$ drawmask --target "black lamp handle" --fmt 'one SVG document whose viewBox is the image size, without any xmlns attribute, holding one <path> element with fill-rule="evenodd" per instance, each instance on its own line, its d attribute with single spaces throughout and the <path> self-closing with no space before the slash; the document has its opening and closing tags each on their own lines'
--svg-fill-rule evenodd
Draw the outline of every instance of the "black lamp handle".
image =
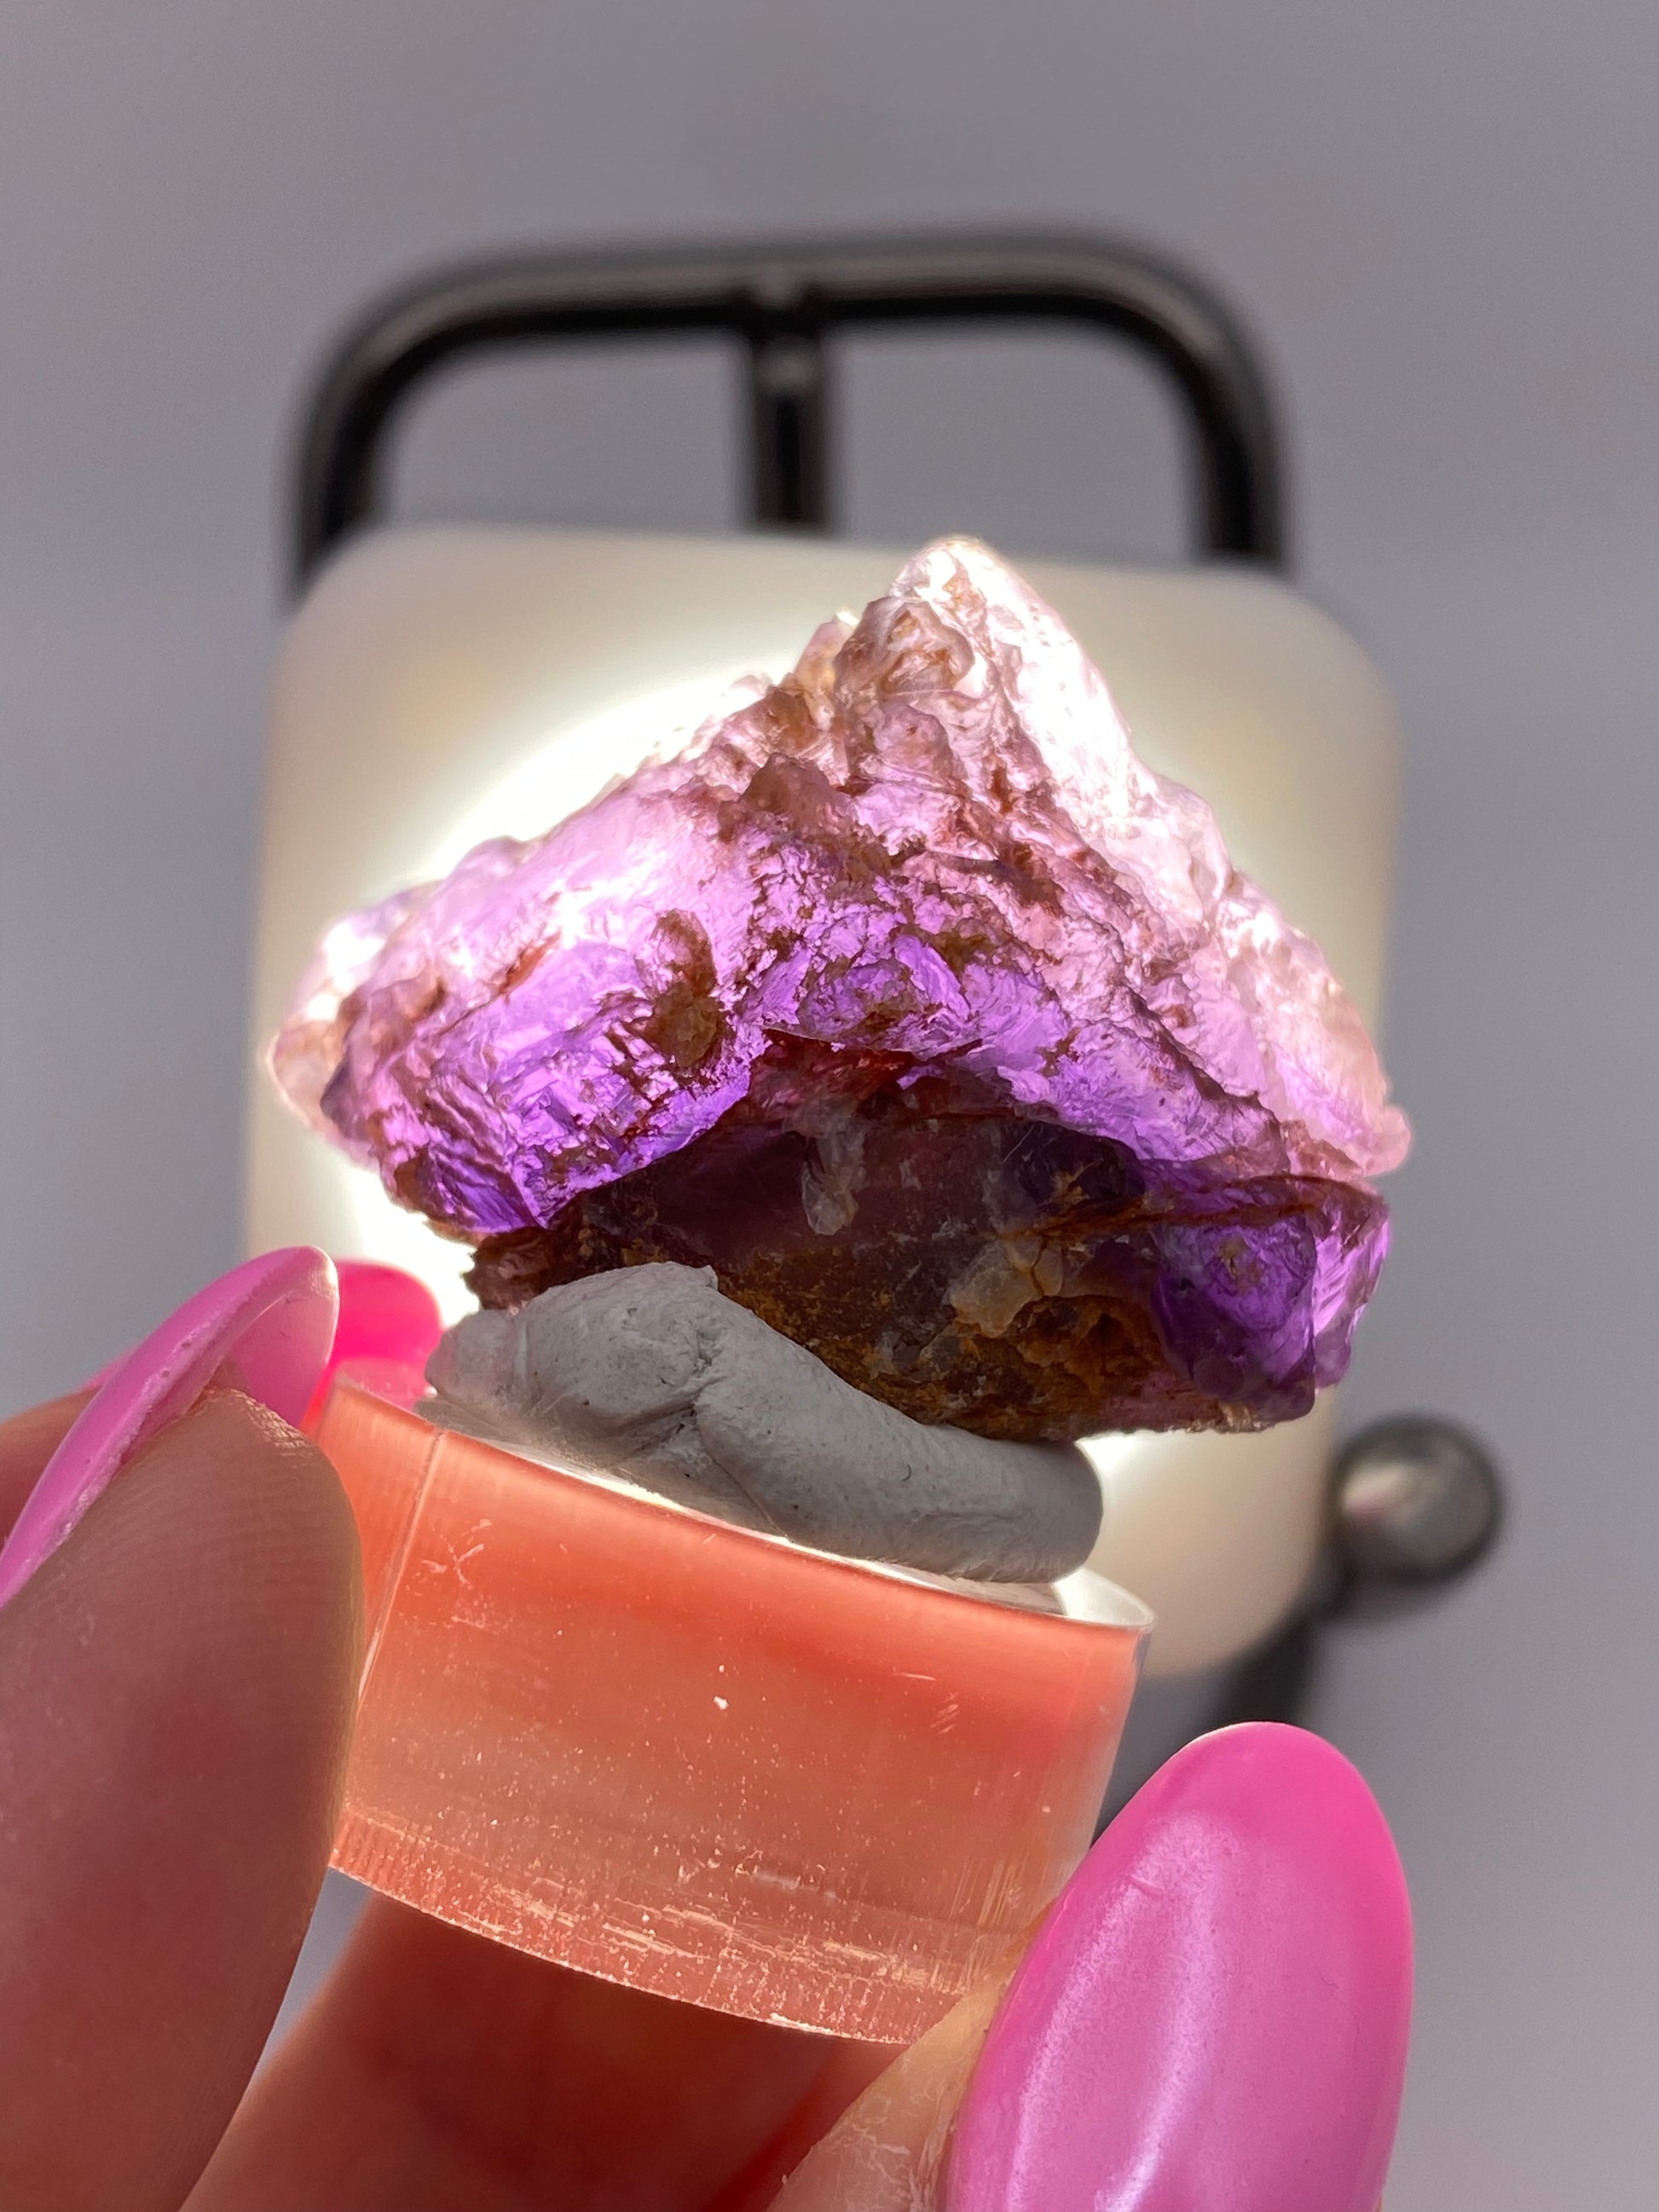
<svg viewBox="0 0 1659 2212">
<path fill-rule="evenodd" d="M 465 356 L 511 346 L 716 332 L 741 341 L 748 365 L 750 515 L 757 525 L 827 532 L 833 522 L 830 400 L 826 336 L 837 330 L 875 325 L 1055 323 L 1091 327 L 1139 350 L 1162 368 L 1181 404 L 1189 435 L 1195 538 L 1200 555 L 1284 568 L 1288 561 L 1283 468 L 1265 373 L 1235 316 L 1205 283 L 1139 247 L 1097 237 L 1059 234 L 982 239 L 954 237 L 742 245 L 480 261 L 429 276 L 380 304 L 349 333 L 320 376 L 303 418 L 296 467 L 294 566 L 298 587 L 348 534 L 373 520 L 384 504 L 387 450 L 401 410 L 433 374 Z"/>
</svg>

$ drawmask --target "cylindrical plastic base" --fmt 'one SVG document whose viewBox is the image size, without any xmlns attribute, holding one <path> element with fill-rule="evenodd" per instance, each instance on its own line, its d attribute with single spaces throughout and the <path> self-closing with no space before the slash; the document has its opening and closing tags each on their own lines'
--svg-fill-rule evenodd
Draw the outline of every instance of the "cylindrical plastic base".
<svg viewBox="0 0 1659 2212">
<path fill-rule="evenodd" d="M 349 1492 L 362 1537 L 368 1629 L 361 1705 L 335 1864 L 417 1908 L 575 1968 L 674 1998 L 866 2040 L 906 2044 L 931 2026 L 1043 1911 L 1088 1846 L 1135 1680 L 1148 1615 L 1095 1576 L 1071 1577 L 1054 1596 L 994 1590 L 830 1558 L 453 1433 L 343 1380 L 335 1386 L 317 1433 Z"/>
</svg>

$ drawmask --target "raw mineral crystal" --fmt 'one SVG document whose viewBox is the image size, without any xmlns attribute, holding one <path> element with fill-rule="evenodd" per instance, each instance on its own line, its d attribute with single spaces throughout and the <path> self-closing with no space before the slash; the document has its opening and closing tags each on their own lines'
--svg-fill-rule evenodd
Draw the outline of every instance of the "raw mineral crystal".
<svg viewBox="0 0 1659 2212">
<path fill-rule="evenodd" d="M 1401 1159 L 1408 1135 L 1361 1021 L 1314 946 L 1231 863 L 1208 805 L 1139 762 L 1101 677 L 1051 611 L 982 545 L 952 539 L 926 549 L 859 620 L 827 623 L 781 684 L 751 684 L 693 736 L 538 839 L 481 845 L 445 881 L 411 890 L 331 930 L 272 1053 L 276 1079 L 298 1109 L 379 1172 L 393 1196 L 477 1249 L 472 1279 L 486 1306 L 516 1306 L 553 1283 L 647 1261 L 713 1267 L 723 1290 L 864 1389 L 919 1419 L 1012 1437 L 1070 1438 L 1108 1427 L 1254 1426 L 1301 1413 L 1340 1374 L 1386 1250 L 1386 1212 L 1369 1179 Z"/>
</svg>

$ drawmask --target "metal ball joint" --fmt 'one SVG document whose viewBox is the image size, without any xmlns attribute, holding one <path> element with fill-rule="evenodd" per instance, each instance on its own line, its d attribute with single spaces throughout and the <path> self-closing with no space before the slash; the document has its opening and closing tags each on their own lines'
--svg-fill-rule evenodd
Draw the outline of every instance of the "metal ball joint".
<svg viewBox="0 0 1659 2212">
<path fill-rule="evenodd" d="M 1335 1609 L 1364 1611 L 1444 1585 L 1465 1575 L 1487 1553 L 1498 1534 L 1503 1515 L 1502 1490 L 1495 1460 L 1479 1439 L 1453 1422 L 1427 1415 L 1405 1415 L 1379 1420 L 1347 1440 L 1333 1468 L 1333 1518 L 1335 1563 L 1343 1585 Z"/>
<path fill-rule="evenodd" d="M 1330 1538 L 1307 1600 L 1269 1642 L 1232 1669 L 1207 1724 L 1212 1727 L 1248 1720 L 1299 1720 L 1308 1710 L 1329 1623 L 1399 1614 L 1433 1601 L 1476 1566 L 1496 1541 L 1503 1520 L 1503 1488 L 1497 1462 L 1484 1443 L 1460 1425 L 1436 1416 L 1391 1416 L 1358 1432 L 1340 1448 L 1331 1467 Z"/>
</svg>

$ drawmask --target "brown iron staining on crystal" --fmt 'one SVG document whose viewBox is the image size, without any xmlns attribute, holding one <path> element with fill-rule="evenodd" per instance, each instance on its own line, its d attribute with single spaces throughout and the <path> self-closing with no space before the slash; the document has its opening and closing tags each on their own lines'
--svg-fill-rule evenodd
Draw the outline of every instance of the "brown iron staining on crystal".
<svg viewBox="0 0 1659 2212">
<path fill-rule="evenodd" d="M 651 947 L 661 963 L 661 981 L 648 1013 L 638 1024 L 643 1040 L 678 1071 L 689 1075 L 720 1050 L 727 1027 L 719 1000 L 716 969 L 707 932 L 693 915 L 672 910 L 660 919 Z"/>
<path fill-rule="evenodd" d="M 1251 1428 L 1312 1402 L 1273 1410 L 1231 1396 L 1226 1343 L 1190 1377 L 1173 1372 L 1154 1313 L 1173 1245 L 1197 1237 L 1204 1263 L 1238 1270 L 1254 1265 L 1250 1239 L 1279 1224 L 1282 1243 L 1305 1210 L 1309 1253 L 1331 1206 L 1332 1186 L 1286 1176 L 1221 1191 L 1197 1178 L 1181 1199 L 1150 1194 L 1132 1154 L 1122 1146 L 1024 1116 L 973 1081 L 908 1080 L 905 1057 L 775 1039 L 756 1070 L 749 1095 L 711 1130 L 678 1153 L 576 1198 L 547 1226 L 483 1239 L 469 1279 L 485 1307 L 515 1308 L 545 1289 L 605 1270 L 661 1261 L 714 1268 L 722 1292 L 812 1352 L 844 1379 L 916 1419 L 1009 1439 L 1070 1440 L 1097 1431 L 1105 1405 L 1123 1426 Z"/>
</svg>

